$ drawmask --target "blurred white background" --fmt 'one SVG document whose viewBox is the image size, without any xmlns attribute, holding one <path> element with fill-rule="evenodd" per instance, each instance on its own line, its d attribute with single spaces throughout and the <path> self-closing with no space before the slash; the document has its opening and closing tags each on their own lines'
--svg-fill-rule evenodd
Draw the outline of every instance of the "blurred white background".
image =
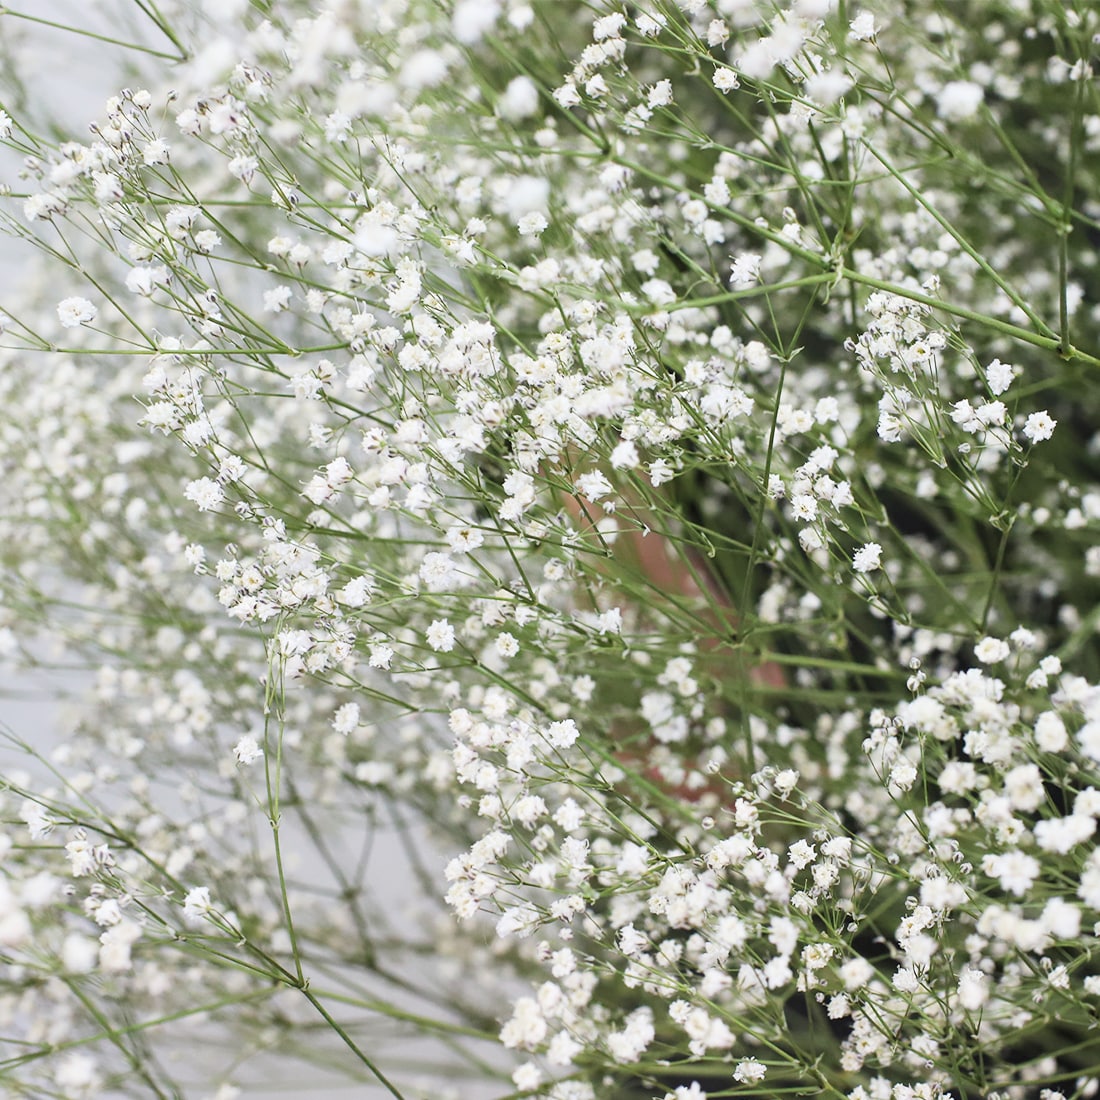
<svg viewBox="0 0 1100 1100">
<path fill-rule="evenodd" d="M 140 41 L 142 30 L 133 0 L 16 0 L 0 17 L 0 106 L 40 127 L 51 121 L 60 127 L 55 136 L 82 139 L 110 96 L 123 86 L 143 87 L 138 70 L 147 60 L 142 55 L 89 35 L 102 34 Z M 0 725 L 46 754 L 57 745 L 65 727 L 64 708 L 78 698 L 87 678 L 44 671 L 32 675 L 0 670 Z M 304 1078 L 302 1067 L 283 1067 L 273 1072 L 271 1062 L 246 1067 L 231 1078 L 248 1100 L 273 1100 L 285 1097 L 367 1098 L 390 1094 L 369 1085 L 333 1088 L 318 1076 Z M 382 834 L 372 859 L 372 878 L 394 908 L 411 902 L 417 891 L 399 841 Z M 0 235 L 0 312 L 26 284 L 35 261 L 32 248 Z M 453 1082 L 451 1095 L 474 1100 L 508 1091 L 502 1086 Z M 0 180 L 19 192 L 19 159 L 0 148 Z M 26 758 L 0 748 L 0 778 L 29 766 Z M 226 1061 L 228 1051 L 182 1051 L 176 1043 L 177 1058 Z M 427 848 L 423 862 L 437 875 L 442 895 L 444 854 Z M 425 1071 L 441 1051 L 425 1044 L 421 1049 L 404 1046 L 404 1061 L 422 1054 Z M 166 62 L 157 61 L 157 76 L 148 83 L 162 86 L 169 76 Z M 205 1100 L 210 1090 L 187 1092 L 187 1099 Z M 21 79 L 30 93 L 24 99 L 13 87 Z M 67 24 L 91 32 L 87 36 L 50 23 Z M 151 43 L 158 32 L 146 24 L 146 40 Z M 387 1040 L 380 1040 L 380 1054 L 385 1061 Z"/>
</svg>

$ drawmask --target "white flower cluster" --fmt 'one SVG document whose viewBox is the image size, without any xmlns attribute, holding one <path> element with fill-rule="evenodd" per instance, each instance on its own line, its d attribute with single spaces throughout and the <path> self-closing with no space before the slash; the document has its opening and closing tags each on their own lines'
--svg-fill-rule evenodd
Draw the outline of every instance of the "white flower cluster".
<svg viewBox="0 0 1100 1100">
<path fill-rule="evenodd" d="M 0 1042 L 12 1089 L 29 1095 L 100 1096 L 124 1079 L 152 1096 L 183 1094 L 168 1053 L 200 1016 L 236 1062 L 285 1050 L 405 1096 L 401 1052 L 371 1050 L 364 1021 L 439 1040 L 444 1076 L 492 1072 L 475 1046 L 494 1030 L 510 1066 L 499 1091 L 547 1099 L 809 1095 L 864 1100 L 1089 1096 L 1098 1088 L 1087 1056 L 1100 988 L 1091 939 L 1100 921 L 1100 672 L 1093 658 L 1100 530 L 1092 225 L 1100 116 L 1088 80 L 1100 16 L 1049 0 L 982 11 L 914 0 L 904 20 L 826 0 L 527 4 L 524 0 L 392 0 L 329 5 L 164 4 L 146 13 L 182 57 L 170 71 L 149 51 L 148 88 L 119 92 L 80 141 L 50 141 L 16 99 L 0 110 L 0 141 L 19 154 L 20 177 L 3 188 L 4 224 L 45 253 L 0 326 L 0 659 L 84 669 L 89 689 L 61 744 L 2 771 Z M 397 846 L 414 870 L 410 906 L 371 852 Z M 194 1070 L 232 1097 L 215 1061 Z"/>
</svg>

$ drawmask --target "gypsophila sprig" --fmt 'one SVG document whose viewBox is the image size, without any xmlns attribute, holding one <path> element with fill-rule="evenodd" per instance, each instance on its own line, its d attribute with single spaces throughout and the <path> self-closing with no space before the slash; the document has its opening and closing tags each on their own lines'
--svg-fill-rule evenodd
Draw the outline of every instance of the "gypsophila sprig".
<svg viewBox="0 0 1100 1100">
<path fill-rule="evenodd" d="M 41 119 L 42 75 L 7 37 L 0 119 L 2 228 L 40 253 L 1 304 L 0 653 L 13 683 L 51 664 L 83 675 L 55 744 L 12 731 L 0 834 L 0 1060 L 18 1095 L 235 1096 L 237 1088 L 330 1080 L 396 1097 L 524 1095 L 550 1100 L 806 1096 L 851 1100 L 1085 1099 L 1100 1088 L 1097 1042 L 1100 781 L 1098 272 L 1095 245 L 1100 106 L 1093 70 L 1100 15 L 1083 4 L 769 2 L 505 0 L 199 6 L 173 1 L 141 10 L 117 45 L 141 60 L 92 119 Z"/>
</svg>

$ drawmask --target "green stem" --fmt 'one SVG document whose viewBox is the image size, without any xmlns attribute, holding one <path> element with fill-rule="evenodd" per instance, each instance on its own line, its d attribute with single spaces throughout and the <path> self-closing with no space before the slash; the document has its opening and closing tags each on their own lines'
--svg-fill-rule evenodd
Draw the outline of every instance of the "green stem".
<svg viewBox="0 0 1100 1100">
<path fill-rule="evenodd" d="M 136 43 L 126 42 L 82 28 L 68 25 L 8 8 L 0 4 L 0 17 L 9 16 L 86 37 L 125 49 L 129 49 L 156 57 L 176 62 L 184 60 L 186 55 L 169 53 Z"/>
<path fill-rule="evenodd" d="M 1093 366 L 1100 366 L 1100 358 L 1089 354 L 1071 346 L 1064 347 L 1058 337 L 1047 337 L 994 317 L 952 304 L 904 286 L 862 274 L 844 266 L 839 271 L 840 278 L 897 295 L 906 299 L 924 304 L 936 310 L 974 322 L 999 333 L 1040 348 L 1058 352 L 1062 358 L 1069 360 L 1079 360 Z"/>
<path fill-rule="evenodd" d="M 923 195 L 920 190 L 912 185 L 903 173 L 898 170 L 868 142 L 863 141 L 863 148 L 882 165 L 892 178 L 906 190 L 918 205 L 928 213 L 956 242 L 977 265 L 983 273 L 993 281 L 1043 334 L 1053 337 L 1054 333 L 1034 312 L 1024 298 L 1001 276 L 995 271 L 985 259 L 963 236 Z"/>
<path fill-rule="evenodd" d="M 281 904 L 285 918 L 298 984 L 303 987 L 306 983 L 288 893 L 283 861 L 280 834 L 280 804 L 283 733 L 283 719 L 281 666 L 273 659 L 269 667 L 268 697 L 265 704 L 265 748 L 270 746 L 269 728 L 273 703 L 277 701 L 279 708 L 275 761 L 273 776 L 269 751 L 264 753 L 269 809 L 269 819 L 272 831 Z"/>
<path fill-rule="evenodd" d="M 304 996 L 332 1029 L 386 1090 L 397 1100 L 404 1100 L 403 1095 L 381 1070 L 358 1046 L 352 1039 L 347 1032 L 330 1014 L 321 1003 L 317 996 L 312 993 L 307 986 L 302 986 L 301 991 Z"/>
<path fill-rule="evenodd" d="M 160 12 L 153 0 L 133 0 L 136 5 L 172 43 L 178 49 L 180 56 L 177 60 L 185 60 L 189 55 L 188 51 L 174 32 L 168 22 Z"/>
<path fill-rule="evenodd" d="M 1077 80 L 1075 89 L 1074 106 L 1070 120 L 1069 151 L 1062 203 L 1062 219 L 1059 228 L 1059 295 L 1060 347 L 1067 350 L 1070 346 L 1068 296 L 1069 270 L 1068 256 L 1070 235 L 1072 231 L 1072 211 L 1074 199 L 1075 178 L 1079 147 L 1083 101 L 1084 80 Z"/>
<path fill-rule="evenodd" d="M 1100 366 L 1100 358 L 1070 345 L 1066 345 L 1056 336 L 1046 336 L 992 316 L 936 298 L 907 286 L 863 274 L 845 265 L 836 263 L 829 257 L 796 244 L 778 232 L 724 206 L 720 212 L 726 218 L 752 234 L 778 245 L 791 255 L 804 260 L 818 269 L 832 271 L 836 283 L 846 280 L 877 289 L 926 305 L 941 312 L 967 320 L 1025 343 L 1056 352 L 1065 360 L 1078 360 L 1093 366 Z M 683 189 L 676 182 L 636 161 L 616 156 L 615 162 L 649 180 L 677 191 Z M 719 209 L 713 204 L 707 204 L 713 209 Z M 1049 327 L 1044 324 L 1043 328 L 1049 332 Z"/>
</svg>

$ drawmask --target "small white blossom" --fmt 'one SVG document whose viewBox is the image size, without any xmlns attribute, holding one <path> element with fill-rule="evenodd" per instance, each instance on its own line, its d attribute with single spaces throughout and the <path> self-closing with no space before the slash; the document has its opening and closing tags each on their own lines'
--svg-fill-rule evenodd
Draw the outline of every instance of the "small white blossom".
<svg viewBox="0 0 1100 1100">
<path fill-rule="evenodd" d="M 517 230 L 521 236 L 530 237 L 538 237 L 545 231 L 549 224 L 544 214 L 538 211 L 532 211 L 523 215 L 517 222 Z"/>
<path fill-rule="evenodd" d="M 354 702 L 348 702 L 339 707 L 334 716 L 332 726 L 335 732 L 347 736 L 358 727 L 360 719 L 360 706 Z"/>
<path fill-rule="evenodd" d="M 184 493 L 186 498 L 196 504 L 200 511 L 208 511 L 217 507 L 224 500 L 224 492 L 221 485 L 213 479 L 206 477 L 189 482 L 185 488 Z"/>
<path fill-rule="evenodd" d="M 989 387 L 994 394 L 998 396 L 1006 391 L 1011 385 L 1016 374 L 1016 367 L 1003 363 L 999 359 L 995 359 L 986 366 L 986 376 Z"/>
<path fill-rule="evenodd" d="M 976 113 L 984 99 L 984 93 L 981 86 L 971 81 L 951 81 L 942 88 L 937 98 L 937 113 L 943 119 L 953 121 L 968 118 Z"/>
<path fill-rule="evenodd" d="M 729 68 L 717 68 L 714 73 L 713 78 L 713 83 L 716 89 L 725 93 L 733 91 L 740 87 L 740 82 L 734 70 Z"/>
<path fill-rule="evenodd" d="M 455 632 L 453 626 L 445 619 L 439 619 L 432 622 L 426 630 L 426 641 L 431 648 L 438 652 L 449 652 L 453 650 L 455 645 Z"/>
<path fill-rule="evenodd" d="M 730 285 L 735 289 L 744 289 L 752 286 L 759 281 L 762 257 L 755 253 L 742 253 L 734 257 L 729 279 Z"/>
<path fill-rule="evenodd" d="M 849 28 L 850 37 L 858 41 L 865 41 L 874 38 L 878 32 L 872 12 L 863 11 L 850 21 Z"/>
<path fill-rule="evenodd" d="M 250 735 L 245 735 L 238 741 L 233 750 L 234 758 L 239 765 L 250 765 L 263 756 L 263 750 L 254 736 Z"/>
<path fill-rule="evenodd" d="M 606 477 L 600 471 L 593 471 L 579 476 L 575 483 L 577 491 L 589 500 L 596 501 L 613 493 L 613 487 Z"/>
<path fill-rule="evenodd" d="M 1003 640 L 991 637 L 983 637 L 974 648 L 975 658 L 983 664 L 993 664 L 1006 660 L 1011 652 L 1009 644 Z"/>
<path fill-rule="evenodd" d="M 184 917 L 191 921 L 198 920 L 212 911 L 211 891 L 207 886 L 192 888 L 186 896 L 183 903 Z"/>
<path fill-rule="evenodd" d="M 97 317 L 97 309 L 93 303 L 82 297 L 72 297 L 62 300 L 57 307 L 57 314 L 63 326 L 68 328 L 78 327 L 82 324 L 92 322 Z"/>
<path fill-rule="evenodd" d="M 879 568 L 881 560 L 882 546 L 873 542 L 864 545 L 853 555 L 853 570 L 859 573 L 866 573 Z"/>
<path fill-rule="evenodd" d="M 755 1084 L 764 1078 L 766 1074 L 766 1068 L 764 1064 L 754 1059 L 749 1058 L 740 1060 L 734 1069 L 733 1078 L 739 1082 L 746 1084 Z"/>
<path fill-rule="evenodd" d="M 965 967 L 961 972 L 958 983 L 958 1003 L 963 1009 L 974 1012 L 980 1010 L 989 998 L 989 992 L 986 976 L 983 972 L 973 967 Z"/>
<path fill-rule="evenodd" d="M 1057 421 L 1050 417 L 1049 413 L 1044 410 L 1033 413 L 1028 416 L 1023 429 L 1024 436 L 1033 444 L 1048 440 L 1052 437 Z"/>
</svg>

